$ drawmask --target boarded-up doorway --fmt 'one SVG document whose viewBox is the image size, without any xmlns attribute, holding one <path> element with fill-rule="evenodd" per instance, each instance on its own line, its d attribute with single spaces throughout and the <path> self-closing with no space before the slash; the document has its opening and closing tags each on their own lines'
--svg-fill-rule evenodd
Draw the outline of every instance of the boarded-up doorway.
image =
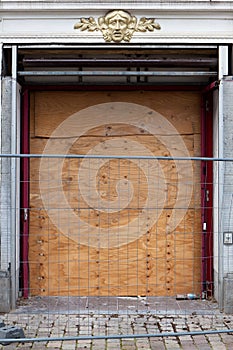
<svg viewBox="0 0 233 350">
<path fill-rule="evenodd" d="M 201 293 L 201 203 L 200 164 L 187 160 L 164 160 L 152 159 L 152 156 L 176 157 L 200 156 L 200 114 L 201 96 L 200 92 L 182 91 L 40 91 L 31 93 L 30 106 L 30 154 L 48 154 L 89 155 L 83 158 L 52 158 L 32 159 L 30 165 L 30 201 L 29 256 L 30 288 L 31 295 L 69 295 L 118 296 L 131 295 L 170 296 L 180 293 Z"/>
</svg>

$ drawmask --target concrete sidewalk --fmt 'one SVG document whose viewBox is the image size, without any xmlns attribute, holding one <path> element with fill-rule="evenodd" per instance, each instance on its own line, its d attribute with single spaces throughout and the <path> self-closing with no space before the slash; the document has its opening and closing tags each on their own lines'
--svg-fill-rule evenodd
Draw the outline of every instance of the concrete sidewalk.
<svg viewBox="0 0 233 350">
<path fill-rule="evenodd" d="M 218 350 L 233 349 L 233 334 L 228 333 L 199 335 L 193 336 L 188 335 L 177 337 L 173 336 L 169 337 L 138 337 L 131 339 L 111 339 L 111 335 L 137 335 L 158 334 L 166 332 L 176 333 L 183 332 L 193 332 L 213 330 L 224 330 L 233 329 L 233 315 L 225 315 L 219 311 L 216 304 L 206 301 L 187 301 L 179 302 L 179 308 L 177 308 L 178 302 L 174 299 L 170 300 L 154 299 L 147 300 L 139 299 L 135 300 L 131 299 L 118 298 L 118 301 L 126 302 L 127 308 L 116 311 L 114 305 L 116 299 L 107 304 L 109 310 L 106 310 L 105 299 L 87 299 L 70 299 L 68 310 L 66 302 L 63 298 L 41 299 L 36 298 L 23 303 L 13 312 L 0 316 L 6 324 L 22 327 L 27 338 L 83 336 L 90 336 L 88 340 L 78 340 L 66 341 L 62 340 L 28 343 L 23 344 L 17 343 L 4 346 L 0 345 L 0 349 L 32 349 L 103 350 L 138 350 L 142 349 L 149 350 L 157 350 L 194 349 L 207 350 L 211 349 Z M 91 339 L 91 336 L 103 336 L 110 336 L 109 339 Z M 170 306 L 165 311 L 164 306 Z M 135 313 L 136 306 L 139 310 Z M 76 311 L 73 309 L 76 304 Z M 95 311 L 93 306 L 97 306 Z M 101 304 L 97 305 L 100 300 Z"/>
</svg>

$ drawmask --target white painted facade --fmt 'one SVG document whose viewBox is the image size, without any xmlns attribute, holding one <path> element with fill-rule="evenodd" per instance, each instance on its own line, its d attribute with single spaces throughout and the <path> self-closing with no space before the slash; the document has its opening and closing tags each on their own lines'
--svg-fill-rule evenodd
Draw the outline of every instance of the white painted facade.
<svg viewBox="0 0 233 350">
<path fill-rule="evenodd" d="M 232 42 L 233 22 L 233 5 L 232 1 L 164 1 L 160 2 L 152 1 L 135 1 L 131 2 L 125 1 L 117 2 L 109 1 L 101 2 L 93 1 L 89 2 L 75 1 L 6 1 L 2 0 L 0 4 L 1 23 L 0 26 L 1 37 L 4 43 L 52 43 L 75 43 L 79 44 L 88 42 L 93 43 L 104 43 L 100 32 L 89 33 L 74 30 L 73 25 L 82 17 L 98 17 L 103 15 L 109 10 L 117 8 L 133 12 L 133 16 L 144 17 L 152 17 L 157 19 L 161 26 L 161 30 L 151 33 L 136 33 L 131 42 L 141 44 L 147 43 L 160 44 L 168 43 L 185 44 L 195 44 L 212 43 L 224 44 Z"/>
<path fill-rule="evenodd" d="M 233 127 L 232 109 L 225 109 L 225 98 L 226 90 L 233 94 L 231 86 L 231 77 L 227 78 L 229 64 L 233 60 L 230 54 L 233 41 L 233 1 L 184 0 L 174 1 L 107 1 L 58 1 L 0 0 L 0 42 L 1 46 L 0 57 L 2 61 L 2 48 L 8 49 L 12 52 L 11 85 L 11 118 L 12 122 L 9 137 L 12 146 L 7 150 L 13 153 L 18 152 L 17 137 L 19 129 L 16 128 L 16 121 L 19 109 L 19 89 L 16 83 L 17 47 L 37 47 L 42 49 L 69 47 L 69 45 L 108 48 L 108 44 L 112 48 L 117 46 L 122 49 L 134 46 L 138 48 L 163 47 L 172 47 L 172 45 L 178 45 L 183 48 L 201 47 L 202 45 L 219 47 L 218 67 L 219 77 L 219 89 L 214 92 L 214 143 L 213 148 L 215 157 L 232 156 L 229 141 L 229 149 L 225 143 L 224 124 L 227 117 L 228 127 Z M 82 17 L 86 18 L 91 17 L 97 18 L 114 9 L 126 10 L 138 18 L 143 17 L 155 18 L 162 28 L 158 31 L 141 33 L 135 32 L 130 43 L 110 44 L 105 43 L 101 32 L 91 32 L 75 30 L 74 26 Z M 214 264 L 215 288 L 215 296 L 219 302 L 221 308 L 227 308 L 223 297 L 224 293 L 224 280 L 233 270 L 232 258 L 233 254 L 233 245 L 223 246 L 223 232 L 226 228 L 222 220 L 223 216 L 231 217 L 232 213 L 227 210 L 224 214 L 218 209 L 222 207 L 224 192 L 222 185 L 224 181 L 224 166 L 215 163 L 214 170 Z M 18 213 L 16 209 L 10 223 L 6 224 L 1 217 L 1 263 L 0 270 L 6 270 L 9 262 L 13 270 L 12 277 L 13 292 L 10 306 L 14 307 L 18 289 L 19 237 Z M 18 185 L 19 169 L 18 163 L 8 169 L 11 179 L 16 179 L 16 182 L 11 181 L 11 202 L 17 207 L 18 196 L 15 191 Z M 2 103 L 0 107 L 1 116 L 0 121 L 1 137 L 5 131 L 4 119 L 6 96 L 2 94 Z M 10 231 L 11 243 L 9 243 L 6 236 Z M 6 83 L 2 77 L 3 83 L 0 87 L 6 89 Z M 4 146 L 1 138 L 1 153 L 4 153 Z M 231 218 L 229 230 L 233 230 Z M 3 201 L 5 193 L 1 192 L 1 198 Z M 230 99 L 228 95 L 228 108 Z M 232 194 L 228 193 L 230 199 Z M 7 230 L 2 229 L 7 226 Z"/>
</svg>

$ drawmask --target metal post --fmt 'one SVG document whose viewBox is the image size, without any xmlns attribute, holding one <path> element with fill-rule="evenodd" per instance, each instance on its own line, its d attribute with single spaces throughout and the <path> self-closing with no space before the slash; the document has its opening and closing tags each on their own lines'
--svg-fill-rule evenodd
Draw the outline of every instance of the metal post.
<svg viewBox="0 0 233 350">
<path fill-rule="evenodd" d="M 223 307 L 223 289 L 224 267 L 224 255 L 222 237 L 223 224 L 222 219 L 223 194 L 224 178 L 224 163 L 219 161 L 218 168 L 218 207 L 217 211 L 218 217 L 218 292 L 219 298 L 218 302 L 221 310 Z M 224 98 L 223 89 L 223 77 L 228 74 L 228 50 L 227 46 L 219 47 L 219 77 L 220 81 L 219 90 L 219 108 L 218 131 L 218 157 L 224 157 L 224 122 L 223 118 L 224 112 L 224 107 L 223 102 Z"/>
</svg>

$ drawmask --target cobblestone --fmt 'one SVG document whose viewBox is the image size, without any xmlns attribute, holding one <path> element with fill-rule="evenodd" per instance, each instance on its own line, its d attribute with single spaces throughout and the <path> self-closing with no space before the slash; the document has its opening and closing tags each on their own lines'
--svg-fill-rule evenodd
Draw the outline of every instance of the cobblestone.
<svg viewBox="0 0 233 350">
<path fill-rule="evenodd" d="M 233 315 L 225 315 L 217 310 L 209 314 L 177 314 L 172 315 L 164 314 L 125 314 L 121 315 L 111 314 L 70 314 L 28 313 L 27 315 L 18 313 L 12 313 L 4 315 L 0 318 L 8 325 L 16 325 L 23 328 L 26 338 L 40 338 L 55 337 L 59 338 L 66 337 L 78 337 L 86 336 L 90 338 L 83 340 L 77 339 L 71 340 L 59 339 L 52 341 L 39 341 L 35 342 L 10 344 L 5 346 L 0 345 L 0 349 L 9 350 L 17 349 L 32 350 L 54 349 L 65 350 L 177 350 L 233 350 L 233 333 L 226 333 L 208 334 L 173 336 L 178 332 L 203 332 L 213 330 L 226 330 L 233 329 Z M 110 336 L 115 336 L 120 334 L 137 336 L 134 338 L 130 338 L 114 339 Z M 93 334 L 95 336 L 107 336 L 110 338 L 104 339 L 92 339 Z M 161 332 L 170 332 L 172 336 L 160 337 Z M 148 335 L 148 337 L 141 337 L 138 335 Z"/>
</svg>

